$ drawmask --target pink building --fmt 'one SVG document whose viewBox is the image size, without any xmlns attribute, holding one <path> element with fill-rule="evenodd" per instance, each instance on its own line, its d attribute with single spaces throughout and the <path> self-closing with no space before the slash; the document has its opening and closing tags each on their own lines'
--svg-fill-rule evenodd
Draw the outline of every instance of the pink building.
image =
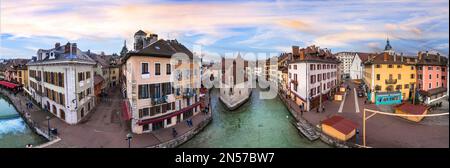
<svg viewBox="0 0 450 168">
<path fill-rule="evenodd" d="M 420 97 L 419 98 L 424 102 L 428 104 L 441 98 L 447 96 L 447 79 L 448 61 L 446 57 L 440 56 L 438 52 L 438 54 L 430 54 L 427 52 L 424 53 L 420 52 L 418 53 L 417 74 L 418 77 L 417 80 Z"/>
</svg>

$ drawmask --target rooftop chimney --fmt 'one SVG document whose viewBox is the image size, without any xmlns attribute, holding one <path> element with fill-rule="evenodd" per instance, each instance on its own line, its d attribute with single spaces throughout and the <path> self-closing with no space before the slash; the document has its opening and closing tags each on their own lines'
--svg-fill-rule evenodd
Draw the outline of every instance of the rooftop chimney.
<svg viewBox="0 0 450 168">
<path fill-rule="evenodd" d="M 58 42 L 56 43 L 55 44 L 55 49 L 60 47 L 60 43 Z"/>
<path fill-rule="evenodd" d="M 422 60 L 422 52 L 420 50 L 418 53 L 418 59 L 421 60 Z"/>
<path fill-rule="evenodd" d="M 77 52 L 77 43 L 72 43 L 72 54 L 75 54 L 76 56 Z"/>
<path fill-rule="evenodd" d="M 72 44 L 68 43 L 64 46 L 64 52 L 65 54 L 70 53 L 70 45 Z"/>
<path fill-rule="evenodd" d="M 299 46 L 292 46 L 292 50 L 293 56 L 294 58 L 299 56 Z"/>
<path fill-rule="evenodd" d="M 394 62 L 398 61 L 396 60 L 397 54 L 395 54 L 393 55 L 394 59 Z"/>
<path fill-rule="evenodd" d="M 384 61 L 388 61 L 389 59 L 389 54 L 386 52 L 384 52 Z"/>
<path fill-rule="evenodd" d="M 305 52 L 306 51 L 302 50 L 300 52 L 300 60 L 304 60 L 305 58 Z"/>
</svg>

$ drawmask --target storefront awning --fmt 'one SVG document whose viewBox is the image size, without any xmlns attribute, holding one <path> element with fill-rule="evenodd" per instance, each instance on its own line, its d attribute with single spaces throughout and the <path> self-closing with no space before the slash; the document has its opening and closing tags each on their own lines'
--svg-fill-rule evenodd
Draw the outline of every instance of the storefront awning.
<svg viewBox="0 0 450 168">
<path fill-rule="evenodd" d="M 198 102 L 194 104 L 180 110 L 170 114 L 163 116 L 155 118 L 143 120 L 138 121 L 137 125 L 142 125 L 149 124 L 162 121 L 166 119 L 170 118 L 174 116 L 176 116 L 194 108 L 200 105 L 201 103 L 202 102 Z"/>
</svg>

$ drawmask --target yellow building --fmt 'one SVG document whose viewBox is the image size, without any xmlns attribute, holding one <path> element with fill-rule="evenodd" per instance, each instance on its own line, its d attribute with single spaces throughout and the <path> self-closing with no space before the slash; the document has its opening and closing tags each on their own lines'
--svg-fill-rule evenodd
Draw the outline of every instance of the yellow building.
<svg viewBox="0 0 450 168">
<path fill-rule="evenodd" d="M 17 73 L 15 78 L 18 83 L 22 85 L 23 85 L 23 87 L 28 89 L 28 71 L 26 66 L 22 66 L 24 67 L 20 67 L 17 69 Z"/>
<path fill-rule="evenodd" d="M 396 104 L 400 104 L 404 100 L 408 100 L 412 97 L 414 88 L 416 87 L 416 69 L 415 67 L 416 59 L 412 57 L 408 57 L 401 55 L 396 55 L 385 52 L 381 54 L 370 55 L 368 59 L 365 63 L 365 72 L 364 81 L 367 86 L 366 90 L 368 95 L 368 100 L 378 105 Z"/>
</svg>

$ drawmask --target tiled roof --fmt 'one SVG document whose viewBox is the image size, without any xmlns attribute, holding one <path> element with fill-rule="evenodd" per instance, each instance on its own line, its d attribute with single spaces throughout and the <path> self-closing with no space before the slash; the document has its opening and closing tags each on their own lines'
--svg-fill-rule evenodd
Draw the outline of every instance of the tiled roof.
<svg viewBox="0 0 450 168">
<path fill-rule="evenodd" d="M 418 92 L 422 95 L 429 96 L 437 95 L 436 94 L 442 93 L 447 91 L 447 88 L 443 87 L 441 87 L 437 88 L 431 89 L 427 91 L 421 90 Z"/>
<path fill-rule="evenodd" d="M 333 116 L 321 122 L 324 124 L 334 128 L 335 129 L 344 134 L 348 134 L 349 133 L 357 128 L 357 124 L 341 116 Z"/>
<path fill-rule="evenodd" d="M 131 56 L 147 56 L 164 57 L 171 58 L 172 55 L 176 53 L 184 53 L 189 56 L 189 58 L 193 59 L 193 55 L 192 52 L 183 45 L 177 41 L 175 40 L 165 40 L 161 39 L 157 41 L 140 50 L 137 52 L 129 52 L 125 58 L 125 60 L 129 58 Z"/>
<path fill-rule="evenodd" d="M 369 53 L 357 52 L 357 54 L 359 57 L 361 61 L 362 62 L 363 62 L 367 61 L 369 56 L 371 53 Z"/>
<path fill-rule="evenodd" d="M 444 66 L 448 64 L 448 58 L 445 57 L 438 54 L 434 54 L 420 53 L 421 57 L 421 59 L 419 59 L 417 64 L 422 65 L 440 65 Z"/>
<path fill-rule="evenodd" d="M 66 44 L 61 46 L 46 50 L 42 49 L 39 49 L 38 52 L 51 52 L 55 53 L 54 58 L 50 58 L 50 56 L 46 56 L 40 60 L 32 61 L 27 64 L 31 65 L 39 63 L 44 63 L 48 62 L 55 63 L 63 61 L 77 61 L 91 63 L 95 63 L 95 61 L 91 58 L 84 52 L 83 52 L 78 48 L 76 48 L 76 53 L 65 53 L 65 47 L 66 45 L 70 45 L 73 43 L 68 43 Z"/>
<path fill-rule="evenodd" d="M 404 112 L 409 114 L 413 114 L 417 115 L 424 114 L 424 113 L 428 108 L 427 106 L 423 105 L 415 105 L 408 103 L 403 103 L 396 106 L 395 105 L 395 109 L 398 109 Z"/>
<path fill-rule="evenodd" d="M 391 55 L 387 53 L 380 53 L 376 54 L 369 54 L 367 61 L 365 61 L 365 64 L 415 64 L 416 62 L 417 57 L 407 56 L 395 55 Z M 387 59 L 385 60 L 385 54 L 387 54 L 386 56 Z M 402 58 L 403 56 L 403 60 Z"/>
<path fill-rule="evenodd" d="M 97 85 L 103 81 L 104 81 L 104 78 L 100 75 L 96 74 L 94 77 L 94 85 Z"/>
</svg>

